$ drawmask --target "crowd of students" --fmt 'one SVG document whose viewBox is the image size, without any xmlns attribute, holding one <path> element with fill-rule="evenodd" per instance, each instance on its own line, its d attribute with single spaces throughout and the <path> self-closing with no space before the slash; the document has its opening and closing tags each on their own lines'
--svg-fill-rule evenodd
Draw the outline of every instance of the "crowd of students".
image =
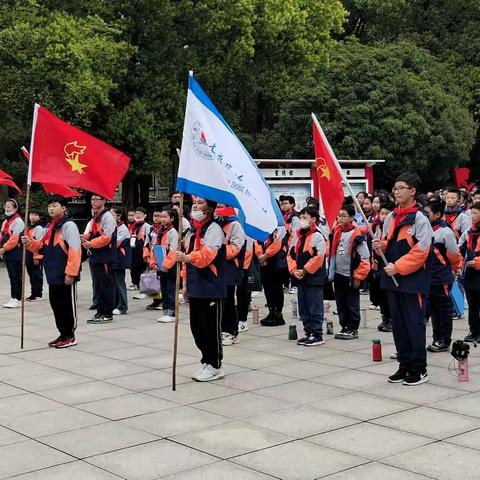
<svg viewBox="0 0 480 480">
<path fill-rule="evenodd" d="M 48 204 L 49 223 L 41 227 L 41 212 L 31 212 L 29 226 L 25 228 L 16 201 L 10 198 L 5 204 L 6 217 L 1 230 L 0 252 L 6 263 L 11 286 L 11 298 L 4 308 L 18 308 L 21 298 L 21 273 L 22 243 L 26 244 L 28 252 L 27 263 L 32 289 L 28 302 L 42 299 L 43 268 L 49 285 L 49 299 L 60 335 L 48 345 L 63 349 L 76 344 L 76 283 L 80 277 L 82 260 L 88 260 L 92 278 L 94 315 L 86 322 L 93 324 L 111 323 L 114 315 L 128 314 L 126 270 L 130 270 L 131 289 L 138 289 L 144 270 L 155 270 L 160 278 L 161 292 L 150 297 L 146 310 L 164 310 L 159 322 L 174 322 L 176 268 L 181 268 L 184 301 L 189 301 L 191 331 L 202 356 L 200 370 L 192 376 L 196 381 L 209 381 L 224 377 L 222 347 L 238 343 L 241 332 L 248 330 L 247 317 L 251 301 L 252 283 L 259 272 L 269 313 L 259 323 L 265 327 L 284 325 L 283 313 L 285 293 L 296 293 L 304 334 L 296 344 L 309 347 L 323 345 L 324 301 L 335 300 L 341 329 L 334 337 L 340 340 L 357 339 L 360 320 L 360 293 L 369 293 L 372 309 L 379 309 L 382 317 L 378 330 L 393 333 L 400 368 L 388 378 L 388 382 L 418 385 L 428 380 L 425 317 L 432 317 L 433 340 L 427 349 L 432 352 L 447 351 L 450 347 L 454 314 L 450 293 L 456 278 L 464 290 L 468 303 L 469 332 L 464 341 L 480 342 L 480 188 L 468 193 L 453 187 L 423 195 L 418 192 L 419 180 L 415 174 L 405 173 L 398 177 L 391 192 L 380 191 L 372 195 L 362 192 L 356 196 L 364 215 L 356 211 L 352 199 L 346 198 L 331 232 L 320 214 L 318 201 L 313 198 L 297 213 L 293 196 L 281 196 L 278 202 L 286 222 L 261 243 L 246 236 L 233 208 L 199 197 L 194 198 L 191 210 L 184 209 L 183 223 L 179 225 L 179 193 L 173 193 L 171 205 L 153 210 L 152 224 L 147 223 L 147 211 L 141 207 L 126 213 L 119 207 L 107 208 L 106 198 L 92 195 L 92 218 L 82 235 L 68 214 L 65 198 L 53 197 Z M 162 246 L 165 252 L 160 265 L 154 252 L 156 244 Z M 132 297 L 137 300 L 145 299 L 146 295 L 139 292 Z M 185 241 L 180 243 L 180 231 Z"/>
</svg>

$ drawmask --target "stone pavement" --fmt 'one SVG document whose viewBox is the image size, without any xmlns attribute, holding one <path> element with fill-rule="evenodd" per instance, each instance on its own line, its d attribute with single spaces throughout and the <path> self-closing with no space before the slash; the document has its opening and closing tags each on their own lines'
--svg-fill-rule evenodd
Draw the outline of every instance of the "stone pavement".
<svg viewBox="0 0 480 480">
<path fill-rule="evenodd" d="M 80 284 L 78 346 L 61 351 L 44 346 L 57 335 L 47 301 L 27 305 L 25 350 L 20 351 L 20 311 L 0 310 L 0 477 L 27 480 L 165 479 L 188 480 L 313 479 L 346 480 L 374 478 L 389 480 L 480 479 L 480 352 L 474 351 L 470 360 L 472 380 L 462 384 L 447 371 L 452 357 L 447 353 L 429 354 L 429 383 L 416 387 L 386 384 L 386 375 L 395 371 L 397 365 L 387 357 L 394 350 L 390 334 L 377 333 L 378 312 L 368 311 L 368 328 L 361 329 L 358 341 L 341 341 L 328 336 L 326 345 L 310 348 L 297 346 L 287 340 L 287 327 L 270 328 L 251 326 L 238 345 L 225 348 L 226 379 L 201 385 L 189 379 L 198 366 L 199 355 L 189 333 L 187 308 L 182 308 L 179 332 L 178 385 L 176 393 L 171 390 L 172 325 L 155 322 L 160 313 L 144 311 L 145 301 L 130 300 L 130 314 L 116 318 L 111 325 L 87 325 L 90 285 L 87 270 Z M 371 338 L 381 338 L 386 359 L 381 363 L 371 362 Z M 9 300 L 6 269 L 0 265 L 0 302 Z M 466 333 L 465 319 L 454 322 L 456 340 Z M 264 298 L 255 298 L 253 303 L 262 307 Z"/>
</svg>

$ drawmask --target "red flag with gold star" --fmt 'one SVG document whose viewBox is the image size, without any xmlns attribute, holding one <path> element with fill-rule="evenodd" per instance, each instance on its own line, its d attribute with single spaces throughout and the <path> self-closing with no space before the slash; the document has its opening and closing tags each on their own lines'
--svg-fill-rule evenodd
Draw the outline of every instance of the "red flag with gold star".
<svg viewBox="0 0 480 480">
<path fill-rule="evenodd" d="M 322 130 L 321 130 L 314 120 L 312 124 L 313 130 L 313 139 L 316 162 L 317 175 L 319 191 L 322 201 L 326 219 L 330 229 L 332 229 L 338 213 L 344 201 L 344 194 L 341 175 L 332 156 L 331 148 Z"/>
<path fill-rule="evenodd" d="M 35 105 L 32 135 L 29 183 L 36 182 L 65 185 L 71 187 L 75 187 L 90 191 L 109 199 L 113 198 L 115 190 L 128 170 L 130 163 L 130 158 L 122 152 L 106 143 L 63 121 L 40 105 Z"/>
</svg>

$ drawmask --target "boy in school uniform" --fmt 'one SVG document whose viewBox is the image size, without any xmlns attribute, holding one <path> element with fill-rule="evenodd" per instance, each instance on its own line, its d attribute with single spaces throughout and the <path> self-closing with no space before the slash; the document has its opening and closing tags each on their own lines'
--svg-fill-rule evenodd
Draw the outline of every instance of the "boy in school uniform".
<svg viewBox="0 0 480 480">
<path fill-rule="evenodd" d="M 468 319 L 470 332 L 464 339 L 465 342 L 480 343 L 480 203 L 477 202 L 472 205 L 471 210 L 472 227 L 463 234 L 459 242 L 460 250 L 463 261 L 463 268 L 461 272 L 464 287 L 469 307 L 468 312 Z"/>
<path fill-rule="evenodd" d="M 454 280 L 454 272 L 457 272 L 462 260 L 455 235 L 447 223 L 443 220 L 444 204 L 438 201 L 431 201 L 425 207 L 425 212 L 428 217 L 434 233 L 432 263 L 432 273 L 429 294 L 429 308 L 432 321 L 433 335 L 433 341 L 426 349 L 431 352 L 439 352 L 448 351 L 450 347 L 453 322 L 453 306 L 450 294 Z"/>
<path fill-rule="evenodd" d="M 471 224 L 471 219 L 465 212 L 461 205 L 462 201 L 461 191 L 454 187 L 448 187 L 445 199 L 446 207 L 444 213 L 444 219 L 454 232 L 458 240 L 464 232 L 470 228 Z"/>
<path fill-rule="evenodd" d="M 130 243 L 132 251 L 132 256 L 131 275 L 132 283 L 137 289 L 139 288 L 140 278 L 141 274 L 146 270 L 146 264 L 144 258 L 144 246 L 151 227 L 146 221 L 147 211 L 142 207 L 137 207 L 135 210 L 135 223 L 133 227 L 131 227 L 131 232 Z M 138 293 L 133 296 L 134 299 L 143 299 L 147 298 L 145 294 Z"/>
<path fill-rule="evenodd" d="M 197 346 L 202 354 L 202 368 L 191 377 L 196 381 L 203 382 L 216 380 L 224 377 L 225 373 L 222 366 L 223 354 L 221 326 L 223 303 L 227 293 L 225 277 L 226 259 L 225 235 L 222 229 L 214 220 L 214 212 L 217 206 L 216 202 L 199 197 L 195 197 L 191 214 L 192 226 L 185 239 L 186 254 L 177 249 L 175 253 L 177 262 L 182 262 L 186 264 L 186 268 L 183 273 L 186 281 L 186 289 L 189 298 L 190 326 Z"/>
<path fill-rule="evenodd" d="M 43 300 L 43 266 L 41 260 L 33 258 L 33 253 L 27 250 L 26 253 L 26 269 L 29 276 L 31 288 L 31 295 L 25 299 L 26 301 L 33 302 Z M 42 214 L 40 210 L 32 209 L 29 214 L 30 225 L 25 230 L 25 236 L 34 239 L 40 240 L 43 236 L 44 232 L 44 228 L 41 224 Z"/>
<path fill-rule="evenodd" d="M 49 288 L 49 299 L 59 334 L 58 338 L 48 343 L 49 347 L 67 348 L 78 344 L 75 335 L 77 323 L 77 283 L 79 279 L 81 263 L 81 238 L 77 226 L 67 214 L 66 209 L 66 199 L 60 196 L 55 196 L 48 201 L 48 212 L 51 220 L 44 231 L 43 239 L 39 240 L 23 235 L 22 240 L 30 251 L 34 253 L 34 258 L 43 258 L 44 267 Z"/>
<path fill-rule="evenodd" d="M 324 319 L 323 288 L 327 276 L 325 261 L 327 247 L 324 236 L 318 231 L 317 224 L 319 216 L 318 211 L 310 205 L 300 211 L 299 227 L 294 238 L 287 258 L 289 271 L 293 279 L 293 283 L 297 286 L 298 306 L 300 319 L 303 323 L 305 336 L 297 341 L 297 345 L 314 346 L 323 345 L 323 323 Z"/>
<path fill-rule="evenodd" d="M 433 233 L 429 220 L 424 214 L 420 205 L 416 203 L 415 197 L 420 181 L 416 174 L 405 173 L 397 177 L 393 191 L 397 207 L 385 220 L 381 239 L 373 239 L 372 244 L 375 250 L 384 252 L 388 263 L 381 272 L 381 288 L 387 291 L 392 320 L 392 328 L 399 365 L 398 370 L 387 379 L 391 383 L 402 383 L 409 386 L 418 385 L 428 381 L 426 349 L 426 331 L 424 315 L 424 299 L 429 290 L 431 271 L 430 259 L 432 247 Z M 392 279 L 393 274 L 399 284 L 397 288 Z"/>
<path fill-rule="evenodd" d="M 153 222 L 145 238 L 143 250 L 143 260 L 146 265 L 150 265 L 150 269 L 155 262 L 153 250 L 155 244 L 156 246 L 158 237 L 162 228 L 161 214 L 162 210 L 160 207 L 155 207 L 152 217 Z M 163 301 L 161 292 L 149 297 L 152 298 L 152 302 L 146 306 L 146 310 L 162 310 L 162 301 Z"/>
<path fill-rule="evenodd" d="M 360 322 L 360 285 L 367 277 L 370 271 L 370 256 L 365 235 L 362 234 L 360 229 L 354 226 L 355 214 L 355 209 L 353 205 L 345 204 L 341 208 L 337 218 L 337 225 L 334 230 L 330 259 L 329 274 L 334 283 L 335 296 L 341 331 L 335 335 L 335 339 L 349 340 L 358 338 L 358 329 Z"/>
</svg>

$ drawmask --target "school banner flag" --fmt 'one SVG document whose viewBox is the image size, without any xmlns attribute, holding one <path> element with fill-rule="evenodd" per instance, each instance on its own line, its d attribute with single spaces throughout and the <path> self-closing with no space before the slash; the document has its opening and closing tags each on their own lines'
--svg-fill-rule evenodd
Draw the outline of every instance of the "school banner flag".
<svg viewBox="0 0 480 480">
<path fill-rule="evenodd" d="M 126 173 L 130 164 L 130 158 L 120 151 L 99 139 L 63 121 L 41 106 L 35 104 L 30 153 L 29 175 L 28 184 L 35 182 L 51 184 L 59 184 L 91 191 L 108 199 L 112 199 L 116 189 Z"/>
<path fill-rule="evenodd" d="M 45 192 L 51 194 L 60 195 L 66 198 L 77 197 L 81 196 L 80 193 L 72 189 L 67 186 L 58 184 L 42 183 L 42 186 Z M 25 158 L 29 161 L 30 159 L 30 155 L 26 147 L 22 146 L 21 151 Z"/>
<path fill-rule="evenodd" d="M 238 209 L 238 215 L 247 235 L 259 241 L 264 241 L 280 225 L 285 223 L 270 189 L 250 155 L 196 80 L 190 73 L 182 144 L 176 189 L 183 192 L 220 202 Z"/>
<path fill-rule="evenodd" d="M 315 116 L 312 114 L 313 141 L 314 145 L 319 193 L 320 194 L 326 219 L 330 229 L 332 229 L 338 213 L 344 201 L 344 193 L 342 183 L 342 177 L 336 162 L 335 157 L 326 137 Z"/>
<path fill-rule="evenodd" d="M 0 169 L 0 185 L 6 185 L 11 187 L 15 189 L 22 195 L 24 195 L 22 191 L 15 183 L 12 176 L 6 172 L 4 170 Z"/>
</svg>

